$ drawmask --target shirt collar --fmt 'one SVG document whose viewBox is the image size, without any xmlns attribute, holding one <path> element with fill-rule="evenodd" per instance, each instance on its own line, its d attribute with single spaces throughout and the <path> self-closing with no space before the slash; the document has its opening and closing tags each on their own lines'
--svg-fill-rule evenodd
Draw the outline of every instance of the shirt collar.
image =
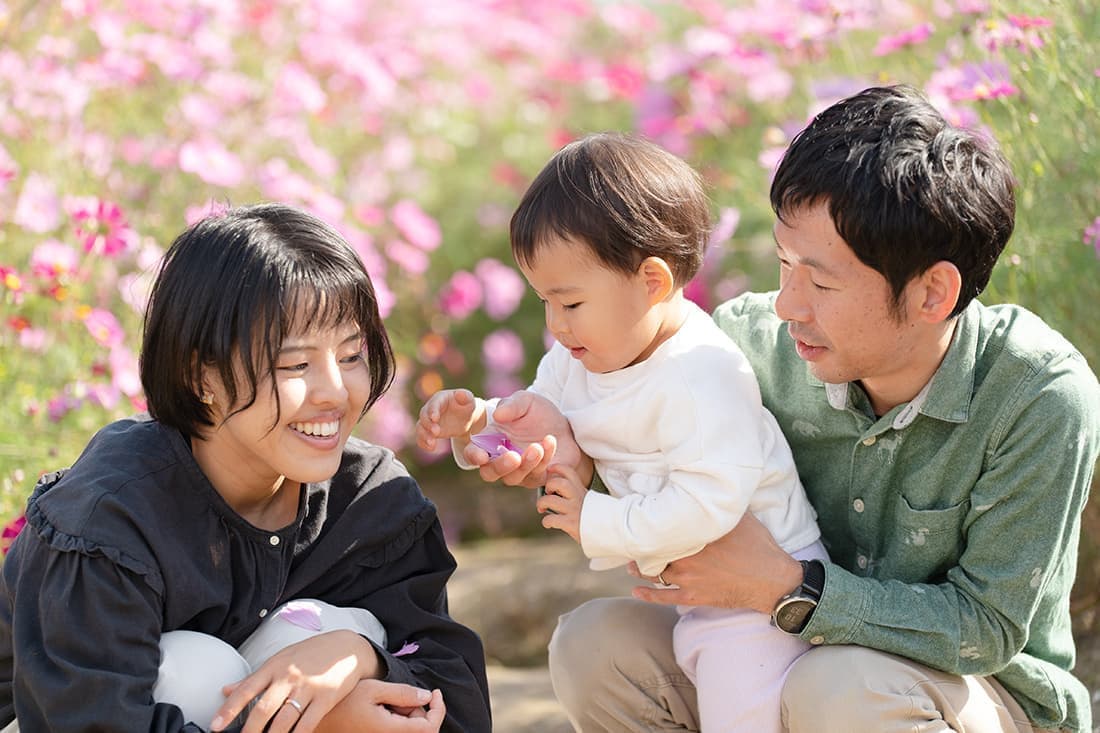
<svg viewBox="0 0 1100 733">
<path fill-rule="evenodd" d="M 914 398 L 904 405 L 894 416 L 892 425 L 894 429 L 901 429 L 911 424 L 919 413 L 942 421 L 960 423 L 967 421 L 974 390 L 976 359 L 980 319 L 979 304 L 974 300 L 958 318 L 952 340 L 941 364 L 931 378 Z M 828 402 L 833 409 L 844 410 L 849 408 L 850 383 L 822 383 L 807 370 L 809 383 L 824 386 Z"/>
</svg>

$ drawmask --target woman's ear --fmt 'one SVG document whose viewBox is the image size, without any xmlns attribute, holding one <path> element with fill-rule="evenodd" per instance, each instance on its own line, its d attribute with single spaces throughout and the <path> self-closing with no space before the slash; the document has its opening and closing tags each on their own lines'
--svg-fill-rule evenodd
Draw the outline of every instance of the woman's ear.
<svg viewBox="0 0 1100 733">
<path fill-rule="evenodd" d="M 638 271 L 645 284 L 651 306 L 666 299 L 675 289 L 675 278 L 668 264 L 664 259 L 655 256 L 651 256 L 643 260 Z"/>
<path fill-rule="evenodd" d="M 950 317 L 958 301 L 961 290 L 961 274 L 954 264 L 942 259 L 934 264 L 920 276 L 921 289 L 920 308 L 920 318 L 931 323 L 942 322 Z"/>
</svg>

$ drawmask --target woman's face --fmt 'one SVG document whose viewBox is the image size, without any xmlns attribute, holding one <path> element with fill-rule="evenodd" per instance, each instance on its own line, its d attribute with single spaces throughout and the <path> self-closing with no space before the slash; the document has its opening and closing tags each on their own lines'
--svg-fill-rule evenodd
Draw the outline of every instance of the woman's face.
<svg viewBox="0 0 1100 733">
<path fill-rule="evenodd" d="M 258 381 L 256 401 L 246 409 L 231 415 L 234 406 L 227 404 L 227 392 L 215 369 L 204 374 L 204 388 L 215 396 L 212 410 L 215 424 L 194 447 L 197 462 L 220 493 L 262 495 L 282 486 L 285 480 L 303 484 L 331 479 L 339 467 L 343 448 L 365 407 L 371 390 L 369 370 L 364 358 L 362 333 L 355 324 L 289 333 L 276 357 L 274 385 L 266 375 Z"/>
</svg>

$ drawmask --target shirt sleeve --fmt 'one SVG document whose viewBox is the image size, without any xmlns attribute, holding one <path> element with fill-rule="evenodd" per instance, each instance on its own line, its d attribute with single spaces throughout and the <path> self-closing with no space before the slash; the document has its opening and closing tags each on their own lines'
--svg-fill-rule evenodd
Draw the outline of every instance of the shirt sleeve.
<svg viewBox="0 0 1100 733">
<path fill-rule="evenodd" d="M 477 633 L 450 618 L 447 605 L 446 584 L 457 564 L 446 546 L 442 529 L 433 512 L 426 530 L 399 556 L 379 555 L 377 568 L 364 567 L 365 571 L 385 574 L 385 579 L 371 581 L 378 588 L 356 604 L 375 613 L 386 628 L 390 651 L 376 647 L 386 671 L 384 680 L 442 691 L 447 712 L 442 731 L 450 733 L 480 733 L 491 730 L 490 710 L 483 648 Z"/>
<path fill-rule="evenodd" d="M 0 657 L 9 657 L 15 664 L 4 668 L 18 670 L 13 679 L 0 681 L 0 720 L 7 722 L 16 717 L 23 731 L 119 730 L 198 733 L 204 729 L 185 720 L 178 706 L 153 702 L 152 692 L 159 671 L 160 600 L 141 574 L 105 556 L 57 549 L 44 542 L 28 527 L 13 547 L 3 566 L 5 603 L 0 614 L 0 639 L 11 646 L 0 650 Z"/>
<path fill-rule="evenodd" d="M 941 574 L 945 581 L 935 584 L 861 577 L 833 564 L 828 566 L 824 595 L 802 636 L 813 643 L 854 644 L 893 653 L 954 674 L 987 675 L 1000 671 L 1016 654 L 1028 652 L 1028 630 L 1034 623 L 1065 624 L 1064 595 L 1047 590 L 1072 586 L 1082 510 L 1091 481 L 1100 442 L 1095 415 L 1100 414 L 1100 402 L 1095 383 L 1081 380 L 1080 371 L 1072 367 L 1041 375 L 1042 384 L 1025 385 L 1015 395 L 1005 395 L 1005 416 L 987 450 L 984 470 L 965 504 L 939 511 L 943 520 L 959 527 L 944 538 L 922 537 L 922 541 L 951 541 L 959 544 L 959 561 Z M 1048 663 L 1048 674 L 1064 674 L 1072 666 L 1073 650 L 1071 645 L 1064 649 L 1042 650 L 1042 658 L 1064 661 L 1063 669 Z"/>
<path fill-rule="evenodd" d="M 731 530 L 742 517 L 762 479 L 765 461 L 761 418 L 762 406 L 754 377 L 745 359 L 733 359 L 728 352 L 695 350 L 679 367 L 680 371 L 662 384 L 659 393 L 663 406 L 656 427 L 660 452 L 669 470 L 658 489 L 644 493 L 630 489 L 630 481 L 649 479 L 609 470 L 600 474 L 615 496 L 590 491 L 585 497 L 581 515 L 581 545 L 587 556 L 635 559 L 644 575 L 656 575 L 669 562 L 694 553 Z"/>
</svg>

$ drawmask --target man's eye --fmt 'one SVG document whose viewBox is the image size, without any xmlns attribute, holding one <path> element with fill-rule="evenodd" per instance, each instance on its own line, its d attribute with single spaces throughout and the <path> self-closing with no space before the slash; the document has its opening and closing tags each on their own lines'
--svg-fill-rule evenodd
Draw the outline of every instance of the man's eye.
<svg viewBox="0 0 1100 733">
<path fill-rule="evenodd" d="M 566 304 L 563 305 L 564 308 L 568 310 L 572 310 L 578 308 L 583 303 L 579 302 L 578 303 Z"/>
</svg>

